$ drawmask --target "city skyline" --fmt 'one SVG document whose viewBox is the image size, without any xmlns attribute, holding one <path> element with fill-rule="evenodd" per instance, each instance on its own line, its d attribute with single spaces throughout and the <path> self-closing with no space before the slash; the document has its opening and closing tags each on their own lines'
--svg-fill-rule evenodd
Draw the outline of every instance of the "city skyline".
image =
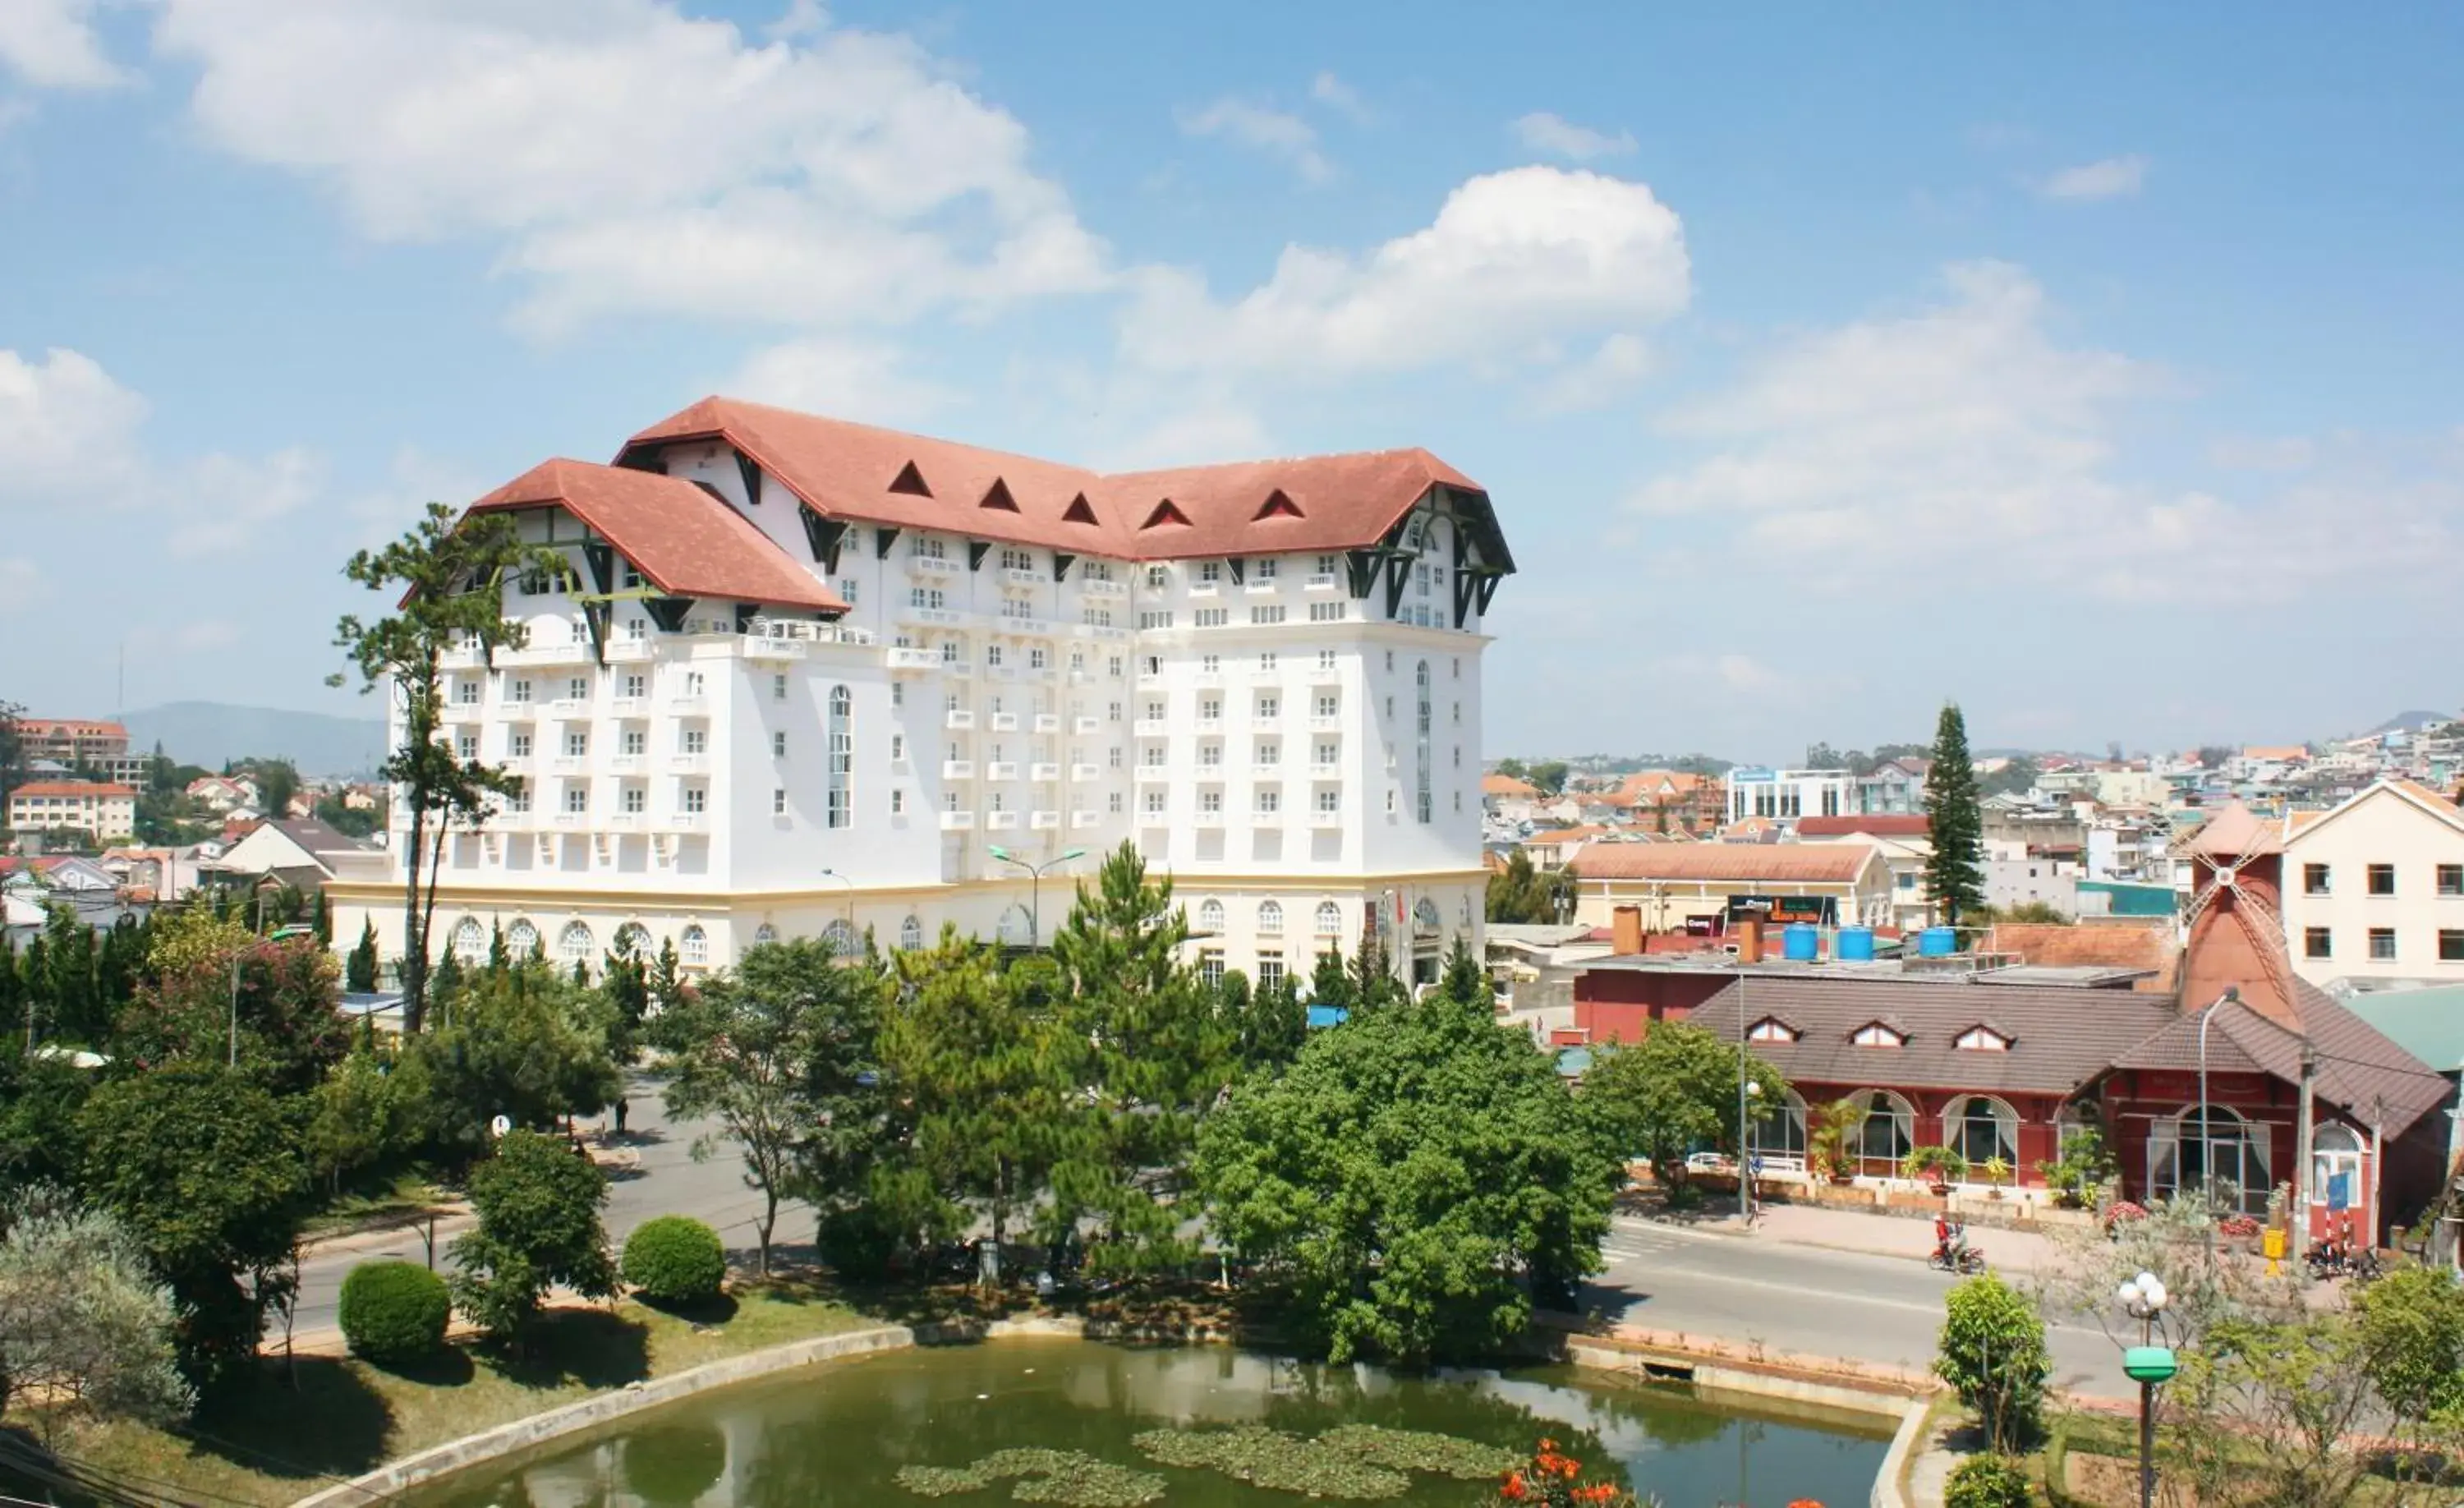
<svg viewBox="0 0 2464 1508">
<path fill-rule="evenodd" d="M 1800 11 L 1786 24 L 1604 11 L 1519 16 L 1251 11 L 1241 30 L 1111 8 L 945 10 L 911 32 L 889 7 L 587 5 L 289 8 L 187 0 L 128 8 L 43 0 L 0 43 L 0 210 L 23 229 L 0 252 L 0 630 L 44 653 L 13 659 L 0 695 L 51 714 L 96 712 L 124 639 L 133 706 L 188 697 L 361 714 L 376 708 L 321 688 L 333 616 L 363 605 L 338 567 L 432 498 L 461 506 L 551 453 L 606 460 L 605 437 L 716 391 L 1107 469 L 1422 445 L 1490 491 L 1523 570 L 1494 616 L 1492 750 L 1650 748 L 1784 758 L 1819 731 L 1841 747 L 1920 737 L 1945 696 L 1963 702 L 1977 744 L 2100 749 L 2328 736 L 2452 698 L 2421 674 L 2436 580 L 2458 563 L 2457 309 L 2444 246 L 2458 130 L 2439 81 L 2457 23 L 2428 10 L 2338 24 L 2261 10 L 2225 36 L 2186 18 L 2090 10 L 2041 22 L 1945 11 L 1872 23 Z"/>
</svg>

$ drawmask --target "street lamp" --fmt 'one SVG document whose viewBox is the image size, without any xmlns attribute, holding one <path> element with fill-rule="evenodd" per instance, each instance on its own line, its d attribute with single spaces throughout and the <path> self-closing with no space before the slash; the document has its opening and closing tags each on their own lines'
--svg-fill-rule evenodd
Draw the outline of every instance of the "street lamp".
<svg viewBox="0 0 2464 1508">
<path fill-rule="evenodd" d="M 2216 999 L 2204 1008 L 2200 1016 L 2198 1038 L 2199 1074 L 2198 1118 L 2201 1177 L 2208 1188 L 2206 1200 L 2209 1204 L 2206 1239 L 2209 1257 L 2212 1260 L 2214 1254 L 2214 1225 L 2211 1191 L 2213 1185 L 2212 1156 L 2213 1148 L 2209 1093 L 2208 1054 L 2208 1035 L 2211 1019 L 2216 1011 L 2227 1004 L 2239 1002 L 2237 986 L 2228 985 Z M 2242 1172 L 2241 1159 L 2236 1157 L 2236 1172 Z"/>
<path fill-rule="evenodd" d="M 826 866 L 820 871 L 821 878 L 837 882 L 847 886 L 847 921 L 850 933 L 853 933 L 852 907 L 853 896 L 858 887 L 850 877 Z"/>
<path fill-rule="evenodd" d="M 987 851 L 995 859 L 1020 867 L 1031 875 L 1030 949 L 1040 950 L 1040 883 L 1042 875 L 1045 870 L 1084 856 L 1084 849 L 1069 849 L 1039 864 L 1019 856 L 1000 845 L 989 845 Z"/>
<path fill-rule="evenodd" d="M 1739 1181 L 1741 1212 L 1747 1224 L 1750 1227 L 1753 1213 L 1751 1181 L 1757 1160 L 1753 1154 L 1750 1134 L 1752 1113 L 1749 1107 L 1741 1111 Z M 1741 1105 L 1749 1106 L 1757 1104 L 1763 1091 L 1760 1082 L 1749 1080 L 1744 1084 Z"/>
<path fill-rule="evenodd" d="M 2125 1313 L 2142 1323 L 2142 1344 L 2124 1349 L 2123 1367 L 2126 1375 L 2141 1385 L 2140 1443 L 2140 1508 L 2153 1508 L 2155 1489 L 2154 1458 L 2154 1388 L 2171 1379 L 2179 1368 L 2172 1349 L 2154 1344 L 2154 1322 L 2167 1306 L 2169 1297 L 2160 1279 L 2145 1270 L 2120 1286 L 2116 1298 Z"/>
</svg>

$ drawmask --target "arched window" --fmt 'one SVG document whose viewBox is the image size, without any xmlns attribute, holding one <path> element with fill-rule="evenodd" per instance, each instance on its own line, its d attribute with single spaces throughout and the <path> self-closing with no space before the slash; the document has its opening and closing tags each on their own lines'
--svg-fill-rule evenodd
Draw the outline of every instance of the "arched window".
<svg viewBox="0 0 2464 1508">
<path fill-rule="evenodd" d="M 779 939 L 779 933 L 774 926 L 765 922 L 758 927 L 753 936 L 752 942 L 755 947 L 776 944 Z"/>
<path fill-rule="evenodd" d="M 2328 1208 L 2357 1209 L 2364 1200 L 2363 1171 L 2364 1147 L 2361 1137 L 2351 1128 L 2340 1123 L 2322 1121 L 2314 1131 L 2312 1186 L 2314 1197 L 2324 1201 Z"/>
<path fill-rule="evenodd" d="M 1437 936 L 1442 929 L 1441 913 L 1434 901 L 1424 895 L 1415 905 L 1412 911 L 1416 937 L 1428 938 Z"/>
<path fill-rule="evenodd" d="M 465 917 L 456 925 L 452 936 L 452 951 L 464 961 L 475 961 L 485 956 L 488 945 L 487 932 L 476 918 Z"/>
<path fill-rule="evenodd" d="M 1807 1108 L 1802 1097 L 1791 1089 L 1780 1105 L 1749 1123 L 1749 1146 L 1752 1156 L 1759 1162 L 1763 1170 L 1803 1171 L 1807 1150 Z"/>
<path fill-rule="evenodd" d="M 1331 900 L 1321 902 L 1315 909 L 1314 926 L 1316 934 L 1322 936 L 1339 935 L 1341 930 L 1341 908 Z"/>
<path fill-rule="evenodd" d="M 1198 927 L 1200 931 L 1212 934 L 1221 934 L 1225 926 L 1225 909 L 1221 901 L 1210 898 L 1200 902 L 1198 916 Z"/>
<path fill-rule="evenodd" d="M 841 685 L 832 687 L 827 699 L 827 781 L 826 825 L 832 829 L 849 826 L 851 811 L 850 784 L 852 764 L 851 694 L 847 687 Z"/>
<path fill-rule="evenodd" d="M 540 937 L 536 927 L 526 918 L 517 918 L 507 931 L 508 950 L 512 957 L 518 961 L 531 957 L 539 949 Z"/>
<path fill-rule="evenodd" d="M 1284 921 L 1283 909 L 1278 902 L 1270 899 L 1261 903 L 1257 914 L 1257 930 L 1260 935 L 1279 935 L 1283 932 Z"/>
<path fill-rule="evenodd" d="M 1027 947 L 1033 939 L 1034 918 L 1025 905 L 1013 903 L 1001 915 L 998 926 L 998 935 L 1000 942 L 1007 946 Z"/>
<path fill-rule="evenodd" d="M 899 948 L 911 951 L 920 949 L 923 945 L 923 927 L 919 917 L 911 913 L 901 923 L 899 933 Z"/>
<path fill-rule="evenodd" d="M 707 934 L 703 928 L 696 924 L 688 926 L 680 936 L 680 962 L 689 965 L 700 966 L 708 964 L 709 949 Z"/>
<path fill-rule="evenodd" d="M 1460 926 L 1467 931 L 1473 925 L 1473 907 L 1470 895 L 1467 891 L 1460 899 Z"/>
<path fill-rule="evenodd" d="M 2232 1109 L 2210 1104 L 2202 1131 L 2200 1107 L 2194 1103 L 2173 1118 L 2153 1123 L 2147 1147 L 2149 1192 L 2157 1196 L 2206 1191 L 2216 1209 L 2263 1215 L 2271 1188 L 2265 1128 L 2252 1126 Z"/>
<path fill-rule="evenodd" d="M 1984 1164 L 1998 1157 L 2008 1169 L 2017 1168 L 2017 1115 L 2007 1104 L 1989 1096 L 1972 1095 L 1952 1103 L 1946 1110 L 1944 1120 L 1945 1143 L 1969 1162 L 1972 1176 L 1980 1176 Z"/>
<path fill-rule="evenodd" d="M 834 957 L 853 957 L 860 950 L 860 943 L 853 926 L 845 918 L 831 920 L 823 932 L 822 941 Z"/>
<path fill-rule="evenodd" d="M 638 923 L 627 923 L 615 933 L 614 951 L 620 958 L 648 958 L 653 951 L 650 936 L 646 928 Z"/>
<path fill-rule="evenodd" d="M 590 928 L 578 920 L 567 924 L 560 932 L 558 946 L 559 955 L 567 961 L 588 959 L 595 951 L 595 939 Z"/>
<path fill-rule="evenodd" d="M 1431 671 L 1428 661 L 1418 662 L 1416 676 L 1417 684 L 1417 818 L 1421 824 L 1430 823 L 1434 817 L 1432 735 L 1433 712 Z"/>
<path fill-rule="evenodd" d="M 1853 1141 L 1860 1175 L 1886 1177 L 1898 1176 L 1902 1161 L 1914 1147 L 1914 1112 L 1907 1101 L 1887 1090 L 1861 1091 L 1857 1097 L 1866 1109 Z"/>
</svg>

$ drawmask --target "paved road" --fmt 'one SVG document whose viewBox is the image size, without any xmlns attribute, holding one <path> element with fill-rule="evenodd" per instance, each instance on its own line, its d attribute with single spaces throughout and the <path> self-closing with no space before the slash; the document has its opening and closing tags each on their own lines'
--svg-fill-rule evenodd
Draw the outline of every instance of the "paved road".
<svg viewBox="0 0 2464 1508">
<path fill-rule="evenodd" d="M 618 1245 L 637 1226 L 656 1214 L 676 1213 L 702 1219 L 718 1230 L 730 1248 L 752 1248 L 761 1197 L 741 1183 L 742 1158 L 730 1144 L 720 1141 L 707 1162 L 695 1163 L 690 1154 L 694 1138 L 712 1131 L 710 1122 L 675 1124 L 666 1118 L 657 1080 L 638 1072 L 631 1075 L 627 1138 L 620 1146 L 638 1155 L 637 1168 L 612 1170 L 605 1222 L 611 1240 Z M 426 1260 L 426 1245 L 419 1232 L 405 1229 L 384 1244 L 360 1246 L 303 1263 L 297 1328 L 300 1334 L 334 1328 L 340 1285 L 352 1266 L 377 1259 Z M 809 1215 L 802 1207 L 782 1204 L 778 1235 L 781 1240 L 809 1241 Z M 448 1264 L 445 1249 L 455 1228 L 439 1227 L 437 1260 L 440 1270 Z"/>
<path fill-rule="evenodd" d="M 1604 1247 L 1607 1265 L 1587 1293 L 1587 1307 L 1620 1322 L 1762 1345 L 1774 1352 L 1840 1358 L 1922 1371 L 1933 1361 L 1950 1277 L 1908 1259 L 1776 1244 L 1759 1237 L 1704 1233 L 1621 1216 Z M 2098 1396 L 2135 1397 L 2135 1387 L 2121 1373 L 2119 1349 L 2091 1318 L 2051 1328 L 2055 1387 Z"/>
</svg>

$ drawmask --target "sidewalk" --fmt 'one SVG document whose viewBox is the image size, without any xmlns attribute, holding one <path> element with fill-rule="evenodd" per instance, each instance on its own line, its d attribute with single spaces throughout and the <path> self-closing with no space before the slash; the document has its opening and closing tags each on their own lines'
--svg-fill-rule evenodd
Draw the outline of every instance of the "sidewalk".
<svg viewBox="0 0 2464 1508">
<path fill-rule="evenodd" d="M 1751 1231 L 1747 1230 L 1736 1214 L 1694 1217 L 1645 1212 L 1643 1218 L 1698 1231 L 1791 1245 L 1925 1261 L 1934 1247 L 1930 1220 L 1792 1204 L 1758 1205 Z M 1970 1228 L 1969 1241 L 1985 1253 L 1992 1269 L 2033 1274 L 2052 1267 L 2060 1249 L 2057 1240 L 2039 1233 Z"/>
</svg>

